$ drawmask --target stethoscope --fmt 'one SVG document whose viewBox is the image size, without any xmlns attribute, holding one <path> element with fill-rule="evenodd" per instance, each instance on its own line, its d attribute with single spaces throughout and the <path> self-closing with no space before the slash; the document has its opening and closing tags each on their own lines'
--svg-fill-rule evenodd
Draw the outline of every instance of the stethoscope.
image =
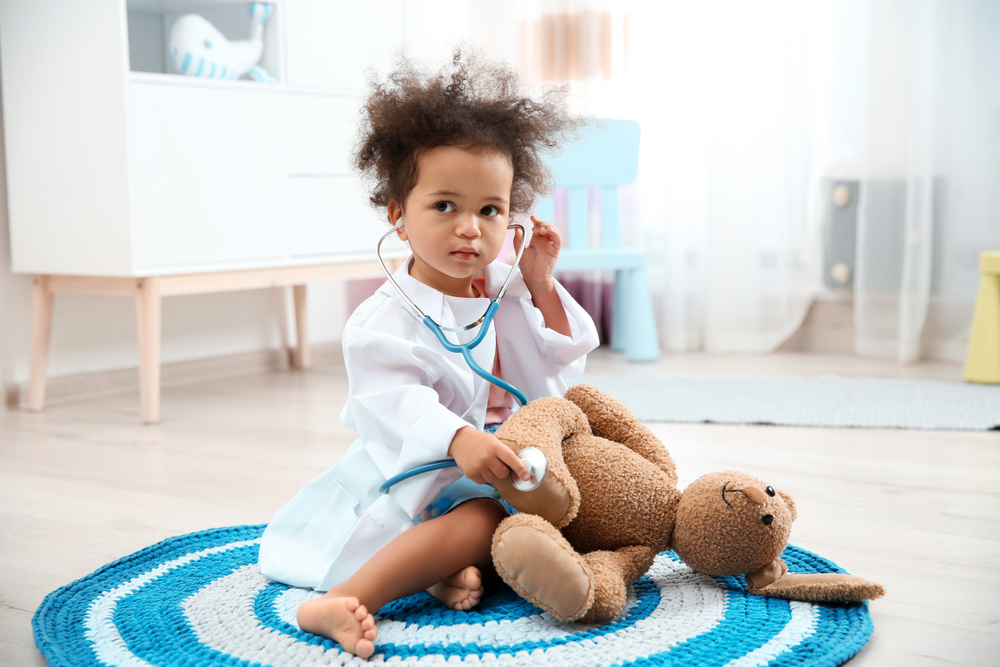
<svg viewBox="0 0 1000 667">
<path fill-rule="evenodd" d="M 520 229 L 522 233 L 522 242 L 510 271 L 496 297 L 491 300 L 483 316 L 465 327 L 443 327 L 427 315 L 406 295 L 393 278 L 381 256 L 381 247 L 383 242 L 403 227 L 401 218 L 395 226 L 380 238 L 376 247 L 376 258 L 389 283 L 403 299 L 414 316 L 428 327 L 447 351 L 461 354 L 472 371 L 484 379 L 514 395 L 523 407 L 529 401 L 522 392 L 510 384 L 486 371 L 472 358 L 472 350 L 484 339 L 517 267 L 527 243 L 527 236 L 523 225 L 516 223 L 507 224 L 507 229 Z M 523 480 L 516 476 L 511 479 L 513 486 L 520 491 L 532 491 L 541 484 L 547 471 L 547 462 L 541 450 L 529 447 L 521 450 L 518 454 L 531 476 L 529 480 Z M 395 484 L 416 475 L 440 469 L 457 466 L 455 459 L 445 459 L 412 468 L 392 477 L 379 487 L 379 491 L 384 494 Z M 444 332 L 464 332 L 481 325 L 479 333 L 468 343 L 456 344 L 447 339 Z"/>
</svg>

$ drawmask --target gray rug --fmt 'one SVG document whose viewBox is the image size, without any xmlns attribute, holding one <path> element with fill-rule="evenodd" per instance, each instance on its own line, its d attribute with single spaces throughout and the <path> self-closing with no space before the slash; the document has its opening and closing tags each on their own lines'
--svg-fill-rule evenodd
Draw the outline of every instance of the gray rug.
<svg viewBox="0 0 1000 667">
<path fill-rule="evenodd" d="M 765 379 L 640 375 L 584 376 L 581 381 L 599 388 L 618 400 L 643 421 L 702 422 L 838 427 L 985 430 L 1000 428 L 1000 386 L 925 380 L 857 379 L 830 376 L 814 379 L 789 378 Z"/>
</svg>

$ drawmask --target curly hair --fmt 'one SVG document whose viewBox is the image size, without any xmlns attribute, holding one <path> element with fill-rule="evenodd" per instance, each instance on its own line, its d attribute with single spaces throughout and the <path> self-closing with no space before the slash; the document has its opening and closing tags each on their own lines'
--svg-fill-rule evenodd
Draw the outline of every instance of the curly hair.
<svg viewBox="0 0 1000 667">
<path fill-rule="evenodd" d="M 371 189 L 370 201 L 376 207 L 386 207 L 393 198 L 402 204 L 417 182 L 419 156 L 427 151 L 440 146 L 454 146 L 477 151 L 496 152 L 511 157 L 513 177 L 510 209 L 513 214 L 529 211 L 537 194 L 547 194 L 551 189 L 551 179 L 540 153 L 556 151 L 562 138 L 580 127 L 584 120 L 569 114 L 564 101 L 569 91 L 564 87 L 548 87 L 535 96 L 526 91 L 514 70 L 503 62 L 487 62 L 475 52 L 467 53 L 460 47 L 454 51 L 451 63 L 436 74 L 423 72 L 403 56 L 399 57 L 396 70 L 383 82 L 373 75 L 369 78 L 370 93 L 363 108 L 355 166 Z"/>
</svg>

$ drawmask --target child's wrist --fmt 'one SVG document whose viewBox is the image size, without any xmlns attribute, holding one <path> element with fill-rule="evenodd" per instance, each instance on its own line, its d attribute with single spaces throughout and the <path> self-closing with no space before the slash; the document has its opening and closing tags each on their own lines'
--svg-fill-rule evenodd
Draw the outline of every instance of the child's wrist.
<svg viewBox="0 0 1000 667">
<path fill-rule="evenodd" d="M 555 286 L 554 279 L 550 276 L 543 280 L 535 281 L 524 280 L 525 285 L 533 298 L 539 295 L 546 295 L 555 291 Z"/>
<path fill-rule="evenodd" d="M 463 433 L 469 429 L 475 430 L 470 426 L 466 426 L 457 430 L 454 435 L 449 446 L 447 454 L 453 458 L 457 458 L 456 454 L 458 454 L 459 450 L 463 449 L 468 434 Z"/>
</svg>

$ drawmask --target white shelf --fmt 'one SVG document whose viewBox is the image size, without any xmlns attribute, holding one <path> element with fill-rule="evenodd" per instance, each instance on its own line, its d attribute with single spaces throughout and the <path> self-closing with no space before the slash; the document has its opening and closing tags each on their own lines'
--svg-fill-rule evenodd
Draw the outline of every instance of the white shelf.
<svg viewBox="0 0 1000 667">
<path fill-rule="evenodd" d="M 240 90 L 278 94 L 286 92 L 286 88 L 279 84 L 267 84 L 247 79 L 225 80 L 200 78 L 170 73 L 161 73 L 139 72 L 131 71 L 128 75 L 128 82 L 152 85 L 172 86 L 197 89 Z"/>
<path fill-rule="evenodd" d="M 131 72 L 140 72 L 182 75 L 175 69 L 169 58 L 168 47 L 170 34 L 174 24 L 182 15 L 193 13 L 201 15 L 229 40 L 245 40 L 249 34 L 250 21 L 248 12 L 250 4 L 247 0 L 232 1 L 204 0 L 126 0 L 129 56 Z M 264 27 L 264 51 L 259 65 L 278 81 L 285 80 L 282 40 L 282 20 L 285 7 L 272 1 L 276 8 Z"/>
<path fill-rule="evenodd" d="M 171 12 L 186 13 L 197 12 L 206 7 L 223 6 L 232 5 L 245 7 L 249 5 L 249 0 L 127 0 L 127 7 L 129 11 L 140 11 L 150 13 L 160 13 Z M 281 6 L 282 0 L 265 0 L 270 4 Z"/>
</svg>

